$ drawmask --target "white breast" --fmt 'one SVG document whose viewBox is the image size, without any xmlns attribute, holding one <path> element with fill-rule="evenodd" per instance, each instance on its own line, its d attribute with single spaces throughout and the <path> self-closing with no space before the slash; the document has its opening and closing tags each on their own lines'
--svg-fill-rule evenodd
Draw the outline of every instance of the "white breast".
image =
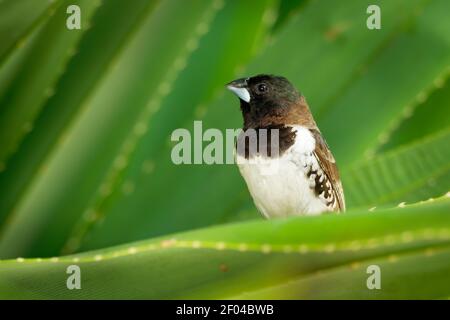
<svg viewBox="0 0 450 320">
<path fill-rule="evenodd" d="M 312 153 L 315 148 L 315 141 L 309 130 L 300 126 L 292 126 L 296 132 L 296 136 L 295 143 L 278 158 L 265 158 L 258 156 L 251 159 L 245 159 L 244 157 L 237 155 L 237 161 L 239 169 L 247 184 L 248 188 L 256 206 L 266 218 L 291 216 L 292 215 L 309 215 L 318 214 L 328 210 L 326 205 L 323 199 L 315 195 L 313 186 L 314 182 L 307 177 L 306 170 L 307 166 L 318 167 L 317 161 Z"/>
</svg>

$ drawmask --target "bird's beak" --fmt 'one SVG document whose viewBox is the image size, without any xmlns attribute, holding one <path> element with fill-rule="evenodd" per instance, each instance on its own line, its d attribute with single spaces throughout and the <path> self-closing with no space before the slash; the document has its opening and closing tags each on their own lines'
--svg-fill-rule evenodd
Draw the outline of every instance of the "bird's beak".
<svg viewBox="0 0 450 320">
<path fill-rule="evenodd" d="M 249 78 L 242 78 L 233 81 L 227 84 L 227 88 L 237 95 L 240 99 L 246 102 L 250 102 L 250 94 L 247 87 L 247 79 Z"/>
</svg>

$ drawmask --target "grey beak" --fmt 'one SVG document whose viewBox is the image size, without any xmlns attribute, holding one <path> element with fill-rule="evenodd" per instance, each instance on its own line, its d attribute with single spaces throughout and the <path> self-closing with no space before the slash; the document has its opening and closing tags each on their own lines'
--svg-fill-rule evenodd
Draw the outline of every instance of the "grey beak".
<svg viewBox="0 0 450 320">
<path fill-rule="evenodd" d="M 234 93 L 242 100 L 246 102 L 250 102 L 250 94 L 247 87 L 247 78 L 242 78 L 233 81 L 227 84 L 227 88 Z"/>
</svg>

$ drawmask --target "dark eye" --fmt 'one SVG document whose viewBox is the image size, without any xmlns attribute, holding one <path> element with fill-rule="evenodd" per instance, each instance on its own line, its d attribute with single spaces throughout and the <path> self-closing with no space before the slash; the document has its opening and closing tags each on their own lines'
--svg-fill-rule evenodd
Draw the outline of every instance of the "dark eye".
<svg viewBox="0 0 450 320">
<path fill-rule="evenodd" d="M 263 93 L 267 92 L 268 89 L 266 84 L 262 83 L 263 84 L 259 84 L 257 87 L 257 90 L 259 94 L 263 94 Z"/>
</svg>

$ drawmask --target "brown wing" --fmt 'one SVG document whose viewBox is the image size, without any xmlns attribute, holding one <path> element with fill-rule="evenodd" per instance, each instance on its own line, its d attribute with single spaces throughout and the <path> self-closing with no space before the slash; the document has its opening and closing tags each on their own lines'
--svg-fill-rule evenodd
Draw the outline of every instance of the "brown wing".
<svg viewBox="0 0 450 320">
<path fill-rule="evenodd" d="M 315 191 L 318 195 L 322 194 L 328 205 L 336 211 L 345 211 L 345 202 L 343 190 L 335 160 L 326 142 L 318 129 L 309 129 L 315 138 L 316 144 L 314 154 L 318 162 L 321 169 L 325 174 L 324 178 L 321 181 L 317 180 L 315 186 Z"/>
</svg>

